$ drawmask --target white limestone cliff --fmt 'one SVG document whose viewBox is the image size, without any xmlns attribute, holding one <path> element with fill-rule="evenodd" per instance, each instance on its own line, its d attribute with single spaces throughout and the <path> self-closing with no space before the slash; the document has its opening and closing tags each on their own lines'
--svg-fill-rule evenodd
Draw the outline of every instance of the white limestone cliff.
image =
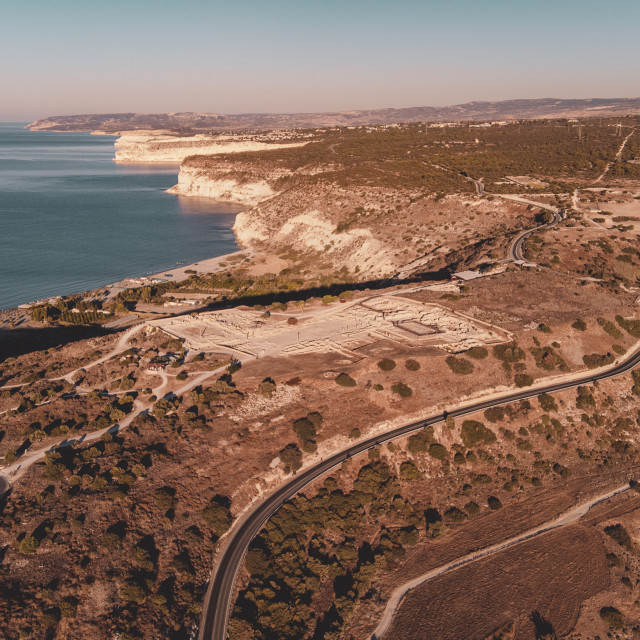
<svg viewBox="0 0 640 640">
<path fill-rule="evenodd" d="M 198 155 L 211 155 L 269 150 L 301 146 L 307 142 L 295 142 L 281 143 L 265 141 L 247 136 L 217 136 L 199 135 L 187 137 L 181 137 L 161 135 L 141 135 L 137 133 L 128 133 L 115 140 L 115 163 L 163 163 L 180 164 L 187 156 Z"/>
</svg>

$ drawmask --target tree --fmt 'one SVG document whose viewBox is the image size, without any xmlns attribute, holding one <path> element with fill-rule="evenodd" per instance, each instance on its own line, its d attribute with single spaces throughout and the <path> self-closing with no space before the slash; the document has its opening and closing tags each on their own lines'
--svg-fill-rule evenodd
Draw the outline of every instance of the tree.
<svg viewBox="0 0 640 640">
<path fill-rule="evenodd" d="M 302 453 L 295 443 L 290 443 L 281 450 L 280 449 L 279 456 L 281 461 L 285 466 L 285 472 L 287 473 L 294 472 L 301 468 L 302 464 Z"/>
<path fill-rule="evenodd" d="M 393 370 L 396 366 L 396 364 L 394 360 L 387 358 L 385 358 L 380 360 L 377 364 L 378 367 L 383 371 L 389 371 Z"/>
<path fill-rule="evenodd" d="M 335 378 L 335 382 L 339 385 L 345 387 L 355 387 L 357 382 L 346 373 L 341 373 Z"/>
<path fill-rule="evenodd" d="M 202 512 L 202 517 L 209 527 L 219 536 L 223 535 L 230 527 L 232 522 L 232 517 L 230 509 L 226 502 L 228 501 L 223 498 L 218 497 L 208 506 Z"/>
<path fill-rule="evenodd" d="M 464 443 L 467 447 L 471 448 L 479 444 L 490 444 L 496 441 L 496 437 L 493 431 L 489 429 L 481 422 L 473 420 L 465 420 L 462 425 L 461 432 L 461 437 Z"/>
<path fill-rule="evenodd" d="M 24 554 L 32 554 L 36 551 L 39 546 L 39 541 L 35 537 L 31 536 L 25 536 L 19 545 L 19 551 Z"/>
<path fill-rule="evenodd" d="M 468 375 L 474 372 L 475 367 L 470 361 L 463 358 L 458 358 L 454 356 L 448 356 L 446 359 L 446 363 L 453 372 L 459 375 Z"/>
</svg>

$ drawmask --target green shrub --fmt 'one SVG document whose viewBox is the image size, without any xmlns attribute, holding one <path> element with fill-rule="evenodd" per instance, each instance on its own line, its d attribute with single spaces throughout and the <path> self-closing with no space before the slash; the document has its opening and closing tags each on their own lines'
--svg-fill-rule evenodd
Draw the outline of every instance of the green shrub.
<svg viewBox="0 0 640 640">
<path fill-rule="evenodd" d="M 231 526 L 232 520 L 231 512 L 223 499 L 216 499 L 202 511 L 202 518 L 211 529 L 219 536 L 223 535 Z"/>
<path fill-rule="evenodd" d="M 454 522 L 462 522 L 468 517 L 466 513 L 454 506 L 453 506 L 444 512 L 444 518 L 449 521 Z"/>
<path fill-rule="evenodd" d="M 396 364 L 394 360 L 387 358 L 385 358 L 380 360 L 377 364 L 378 367 L 383 371 L 389 371 L 393 370 L 396 366 Z"/>
<path fill-rule="evenodd" d="M 488 502 L 488 506 L 493 510 L 497 510 L 501 509 L 503 505 L 502 504 L 498 497 L 493 496 L 489 496 L 487 502 Z"/>
<path fill-rule="evenodd" d="M 406 480 L 414 480 L 420 478 L 420 473 L 414 463 L 410 461 L 406 461 L 401 464 L 400 469 L 400 477 Z"/>
<path fill-rule="evenodd" d="M 602 619 L 610 625 L 610 627 L 617 629 L 623 629 L 625 626 L 625 621 L 623 616 L 621 612 L 614 607 L 608 606 L 600 609 L 599 614 Z"/>
<path fill-rule="evenodd" d="M 541 407 L 545 412 L 553 411 L 557 411 L 558 407 L 554 398 L 549 394 L 545 393 L 538 396 L 538 400 Z"/>
<path fill-rule="evenodd" d="M 354 428 L 350 431 L 349 436 L 349 438 L 355 440 L 360 439 L 361 435 L 360 429 L 356 428 Z"/>
<path fill-rule="evenodd" d="M 586 331 L 587 327 L 587 324 L 581 319 L 576 319 L 576 321 L 571 325 L 575 330 L 582 331 Z"/>
<path fill-rule="evenodd" d="M 295 433 L 302 442 L 314 439 L 317 434 L 315 425 L 307 416 L 296 420 L 293 424 L 293 429 Z"/>
<path fill-rule="evenodd" d="M 528 374 L 515 374 L 514 381 L 517 387 L 521 388 L 524 387 L 533 385 L 534 380 L 532 376 Z"/>
<path fill-rule="evenodd" d="M 268 398 L 272 397 L 276 390 L 276 385 L 274 381 L 270 378 L 265 378 L 258 386 L 256 392 L 263 397 Z"/>
<path fill-rule="evenodd" d="M 551 329 L 547 324 L 543 323 L 542 323 L 538 325 L 538 330 L 544 333 L 551 333 Z"/>
<path fill-rule="evenodd" d="M 434 443 L 429 446 L 428 452 L 431 457 L 438 460 L 442 460 L 446 458 L 447 454 L 447 450 L 445 446 L 439 443 Z"/>
<path fill-rule="evenodd" d="M 405 362 L 405 366 L 407 370 L 412 371 L 418 371 L 420 368 L 420 364 L 417 360 L 413 359 L 407 359 Z"/>
<path fill-rule="evenodd" d="M 472 516 L 477 514 L 478 512 L 479 514 L 480 509 L 479 505 L 473 501 L 469 501 L 464 507 L 468 514 Z"/>
<path fill-rule="evenodd" d="M 602 327 L 605 332 L 615 339 L 620 339 L 623 337 L 623 333 L 616 327 L 614 323 L 604 318 L 599 317 L 597 320 L 598 324 Z"/>
<path fill-rule="evenodd" d="M 39 546 L 39 541 L 35 537 L 31 536 L 26 536 L 22 540 L 19 545 L 19 551 L 24 554 L 32 554 L 36 551 Z"/>
<path fill-rule="evenodd" d="M 605 366 L 611 364 L 615 361 L 615 356 L 610 352 L 605 355 L 597 354 L 591 354 L 583 356 L 583 361 L 586 366 L 591 369 Z"/>
<path fill-rule="evenodd" d="M 453 372 L 459 375 L 468 375 L 474 372 L 474 365 L 470 361 L 463 358 L 459 358 L 454 356 L 448 356 L 446 359 L 446 363 Z"/>
<path fill-rule="evenodd" d="M 302 453 L 295 443 L 290 443 L 279 452 L 280 459 L 285 466 L 285 472 L 296 472 L 302 465 Z"/>
<path fill-rule="evenodd" d="M 525 352 L 514 342 L 500 345 L 495 345 L 492 350 L 495 357 L 505 363 L 514 363 L 521 360 L 524 360 L 525 356 Z"/>
<path fill-rule="evenodd" d="M 339 385 L 345 387 L 355 387 L 357 382 L 346 373 L 341 373 L 335 378 L 335 382 Z"/>
<path fill-rule="evenodd" d="M 495 423 L 503 420 L 505 416 L 505 412 L 503 407 L 499 406 L 489 408 L 484 411 L 484 417 L 490 422 Z"/>
<path fill-rule="evenodd" d="M 176 503 L 175 494 L 175 489 L 165 486 L 155 491 L 153 496 L 154 502 L 159 508 L 165 510 L 165 511 L 175 507 Z"/>
<path fill-rule="evenodd" d="M 397 382 L 391 386 L 392 392 L 398 395 L 403 398 L 411 397 L 412 393 L 412 389 L 408 386 L 402 382 Z"/>
<path fill-rule="evenodd" d="M 590 388 L 585 386 L 579 386 L 577 389 L 576 408 L 584 410 L 591 407 L 595 407 L 596 404 L 595 399 L 591 392 Z"/>
<path fill-rule="evenodd" d="M 408 442 L 408 452 L 415 453 L 426 452 L 430 443 L 433 441 L 433 427 L 426 427 L 417 433 L 409 437 Z"/>
<path fill-rule="evenodd" d="M 458 465 L 464 464 L 466 463 L 466 459 L 463 453 L 457 452 L 454 456 L 454 463 Z"/>
<path fill-rule="evenodd" d="M 628 549 L 631 549 L 631 539 L 625 527 L 621 524 L 616 524 L 605 527 L 604 532 L 616 542 L 621 546 Z"/>
<path fill-rule="evenodd" d="M 461 437 L 465 445 L 469 448 L 471 448 L 479 444 L 491 444 L 497 440 L 496 435 L 481 422 L 473 420 L 466 420 L 462 422 Z"/>
<path fill-rule="evenodd" d="M 618 324 L 628 333 L 633 337 L 640 338 L 640 320 L 632 319 L 626 319 L 618 314 L 615 319 Z"/>
<path fill-rule="evenodd" d="M 477 360 L 485 359 L 488 355 L 488 350 L 484 347 L 480 346 L 476 346 L 466 351 L 465 354 L 466 355 Z"/>
</svg>

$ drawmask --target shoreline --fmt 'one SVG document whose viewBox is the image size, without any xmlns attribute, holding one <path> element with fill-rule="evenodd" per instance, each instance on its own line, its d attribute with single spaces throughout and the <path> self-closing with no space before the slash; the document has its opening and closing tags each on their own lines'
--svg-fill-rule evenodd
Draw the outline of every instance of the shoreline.
<svg viewBox="0 0 640 640">
<path fill-rule="evenodd" d="M 107 300 L 114 298 L 120 291 L 163 282 L 181 282 L 189 278 L 193 274 L 185 272 L 192 270 L 199 274 L 214 273 L 225 269 L 229 266 L 237 266 L 254 255 L 251 250 L 241 248 L 234 251 L 217 256 L 202 259 L 192 263 L 176 264 L 172 266 L 150 274 L 133 275 L 127 276 L 121 280 L 107 283 L 90 289 L 64 294 L 54 294 L 37 300 L 25 302 L 13 307 L 1 308 L 0 314 L 4 315 L 13 312 L 25 312 L 36 306 L 55 300 L 71 296 L 86 296 L 95 295 L 100 290 L 108 290 Z M 220 264 L 244 254 L 245 258 L 232 265 Z"/>
<path fill-rule="evenodd" d="M 81 296 L 86 299 L 97 298 L 107 302 L 111 301 L 119 291 L 164 281 L 180 282 L 192 275 L 186 270 L 193 270 L 199 273 L 211 273 L 224 269 L 220 264 L 232 260 L 234 266 L 250 257 L 252 253 L 240 245 L 231 225 L 234 247 L 222 247 L 226 252 L 220 255 L 209 256 L 187 263 L 174 262 L 165 266 L 152 264 L 132 273 L 125 269 L 119 280 L 108 280 L 109 275 L 102 281 L 96 277 L 93 283 L 87 283 L 86 288 L 66 291 L 62 294 L 57 287 L 62 284 L 61 288 L 66 288 L 63 283 L 54 284 L 49 293 L 43 293 L 40 298 L 32 299 L 24 298 L 7 302 L 10 306 L 0 308 L 0 327 L 13 316 L 29 311 L 33 307 L 43 305 L 64 298 Z M 146 166 L 153 168 L 174 169 L 178 175 L 181 163 L 174 160 L 155 162 L 137 162 L 133 160 L 118 161 L 114 153 L 117 149 L 115 142 L 122 136 L 122 132 L 112 133 L 98 130 L 72 131 L 62 130 L 46 130 L 45 133 L 83 133 L 114 138 L 114 144 L 111 150 L 111 162 L 116 165 L 137 166 L 144 170 Z M 241 205 L 232 211 L 236 214 L 247 208 Z M 235 256 L 246 254 L 245 259 L 237 262 Z M 164 193 L 171 197 L 177 197 L 168 190 L 163 188 Z M 34 131 L 27 124 L 23 129 Z M 229 202 L 218 203 L 227 207 Z M 214 199 L 210 199 L 213 205 L 217 204 Z M 82 283 L 76 283 L 81 287 Z"/>
</svg>

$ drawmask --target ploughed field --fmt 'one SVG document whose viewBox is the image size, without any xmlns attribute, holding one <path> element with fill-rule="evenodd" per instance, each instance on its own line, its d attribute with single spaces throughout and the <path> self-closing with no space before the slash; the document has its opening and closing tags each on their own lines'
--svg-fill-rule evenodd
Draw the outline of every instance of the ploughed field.
<svg viewBox="0 0 640 640">
<path fill-rule="evenodd" d="M 606 558 L 606 551 L 598 531 L 582 525 L 574 525 L 526 542 L 421 585 L 407 595 L 386 635 L 395 640 L 414 640 L 418 638 L 438 638 L 442 640 L 481 640 L 513 622 L 514 639 L 535 640 L 546 621 L 560 637 L 570 631 L 576 622 L 582 602 L 607 587 L 609 583 L 609 563 Z"/>
</svg>

